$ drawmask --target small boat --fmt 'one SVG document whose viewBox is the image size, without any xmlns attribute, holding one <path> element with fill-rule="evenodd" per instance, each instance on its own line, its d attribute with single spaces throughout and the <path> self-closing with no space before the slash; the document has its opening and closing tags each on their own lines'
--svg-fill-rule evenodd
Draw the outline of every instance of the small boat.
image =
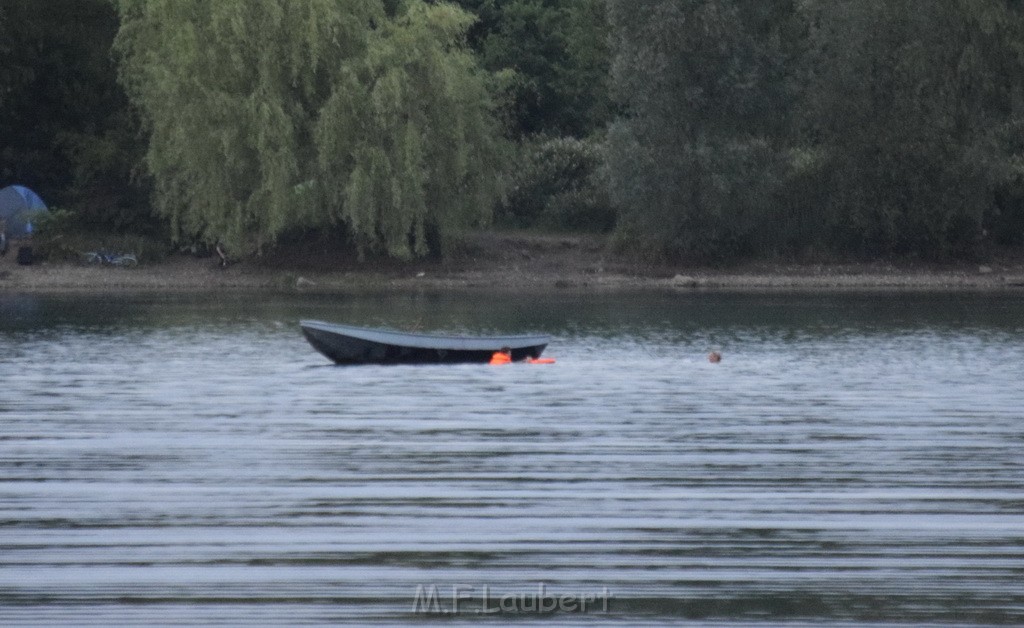
<svg viewBox="0 0 1024 628">
<path fill-rule="evenodd" d="M 304 336 L 315 349 L 337 364 L 419 364 L 442 363 L 488 363 L 494 353 L 506 347 L 511 349 L 513 362 L 539 357 L 550 341 L 549 336 L 457 336 L 411 333 L 392 330 L 357 327 L 304 319 L 300 324 Z"/>
</svg>

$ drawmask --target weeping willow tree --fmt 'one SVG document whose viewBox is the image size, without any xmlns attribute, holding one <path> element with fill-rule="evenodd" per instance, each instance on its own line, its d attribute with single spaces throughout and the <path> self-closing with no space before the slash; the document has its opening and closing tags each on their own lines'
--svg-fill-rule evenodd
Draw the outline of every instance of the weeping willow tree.
<svg viewBox="0 0 1024 628">
<path fill-rule="evenodd" d="M 499 170 L 505 148 L 495 121 L 488 77 L 464 48 L 465 33 L 473 18 L 452 5 L 406 0 L 398 3 L 370 0 L 118 0 L 123 23 L 117 41 L 122 80 L 147 120 L 151 139 L 146 163 L 155 180 L 157 208 L 170 219 L 176 237 L 218 238 L 243 249 L 258 250 L 289 230 L 345 225 L 360 252 L 379 251 L 402 258 L 426 254 L 433 237 L 441 242 L 454 231 L 487 219 L 499 188 Z"/>
</svg>

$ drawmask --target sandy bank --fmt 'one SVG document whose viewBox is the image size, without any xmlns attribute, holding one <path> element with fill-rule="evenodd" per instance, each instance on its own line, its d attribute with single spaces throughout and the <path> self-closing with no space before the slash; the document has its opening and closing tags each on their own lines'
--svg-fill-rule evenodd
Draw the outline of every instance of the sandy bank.
<svg viewBox="0 0 1024 628">
<path fill-rule="evenodd" d="M 269 262 L 242 260 L 222 270 L 213 258 L 175 256 L 161 262 L 128 269 L 45 262 L 25 266 L 17 265 L 13 250 L 0 260 L 0 292 L 36 292 L 45 293 L 122 291 L 287 290 L 334 292 L 379 289 L 478 289 L 482 290 L 525 289 L 627 290 L 632 289 L 701 290 L 853 290 L 1024 291 L 1024 263 L 1019 260 L 1000 263 L 940 265 L 845 264 L 839 265 L 753 264 L 725 269 L 687 266 L 645 267 L 623 262 L 607 254 L 601 238 L 585 236 L 548 236 L 528 234 L 480 234 L 452 259 L 444 261 L 422 261 L 406 263 L 364 264 L 340 259 L 329 251 L 314 251 Z"/>
</svg>

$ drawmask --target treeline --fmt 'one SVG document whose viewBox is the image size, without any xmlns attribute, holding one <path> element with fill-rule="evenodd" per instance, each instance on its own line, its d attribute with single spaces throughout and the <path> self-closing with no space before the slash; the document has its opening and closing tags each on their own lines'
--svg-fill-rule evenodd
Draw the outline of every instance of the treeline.
<svg viewBox="0 0 1024 628">
<path fill-rule="evenodd" d="M 119 25 L 117 13 L 106 0 L 0 0 L 0 187 L 17 183 L 28 185 L 43 196 L 49 205 L 74 209 L 78 222 L 87 227 L 148 232 L 161 230 L 160 221 L 147 208 L 148 182 L 140 165 L 145 146 L 136 115 L 118 81 L 110 50 Z"/>
<path fill-rule="evenodd" d="M 657 253 L 727 258 L 742 255 L 844 254 L 862 256 L 916 255 L 934 257 L 975 254 L 994 245 L 1021 245 L 1024 228 L 1024 3 L 1004 0 L 850 0 L 709 0 L 689 2 L 612 0 L 608 6 L 617 48 L 612 80 L 626 110 L 609 132 L 609 166 L 613 195 L 622 210 L 619 228 L 624 242 L 652 245 Z"/>
<path fill-rule="evenodd" d="M 554 229 L 611 231 L 620 250 L 652 258 L 736 259 L 742 257 L 965 257 L 1024 244 L 1024 4 L 1014 0 L 613 0 L 264 0 L 175 0 L 0 0 L 0 183 L 27 183 L 55 205 L 69 209 L 79 227 L 152 233 L 182 242 L 224 240 L 240 250 L 266 250 L 281 240 L 341 233 L 360 251 L 410 257 L 443 250 L 453 235 L 490 223 Z"/>
</svg>

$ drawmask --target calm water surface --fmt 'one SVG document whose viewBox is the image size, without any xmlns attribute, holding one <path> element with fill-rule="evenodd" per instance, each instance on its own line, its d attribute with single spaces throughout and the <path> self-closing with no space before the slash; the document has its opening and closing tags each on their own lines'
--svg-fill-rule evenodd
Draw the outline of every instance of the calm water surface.
<svg viewBox="0 0 1024 628">
<path fill-rule="evenodd" d="M 581 622 L 888 622 L 1024 623 L 1024 298 L 1019 296 L 658 294 L 498 296 L 471 294 L 384 296 L 50 297 L 0 295 L 0 623 L 363 623 L 528 621 Z M 455 332 L 551 332 L 554 366 L 334 367 L 307 345 L 296 327 L 299 318 Z M 704 357 L 713 347 L 725 355 L 717 366 Z M 537 614 L 560 598 L 561 612 Z"/>
</svg>

